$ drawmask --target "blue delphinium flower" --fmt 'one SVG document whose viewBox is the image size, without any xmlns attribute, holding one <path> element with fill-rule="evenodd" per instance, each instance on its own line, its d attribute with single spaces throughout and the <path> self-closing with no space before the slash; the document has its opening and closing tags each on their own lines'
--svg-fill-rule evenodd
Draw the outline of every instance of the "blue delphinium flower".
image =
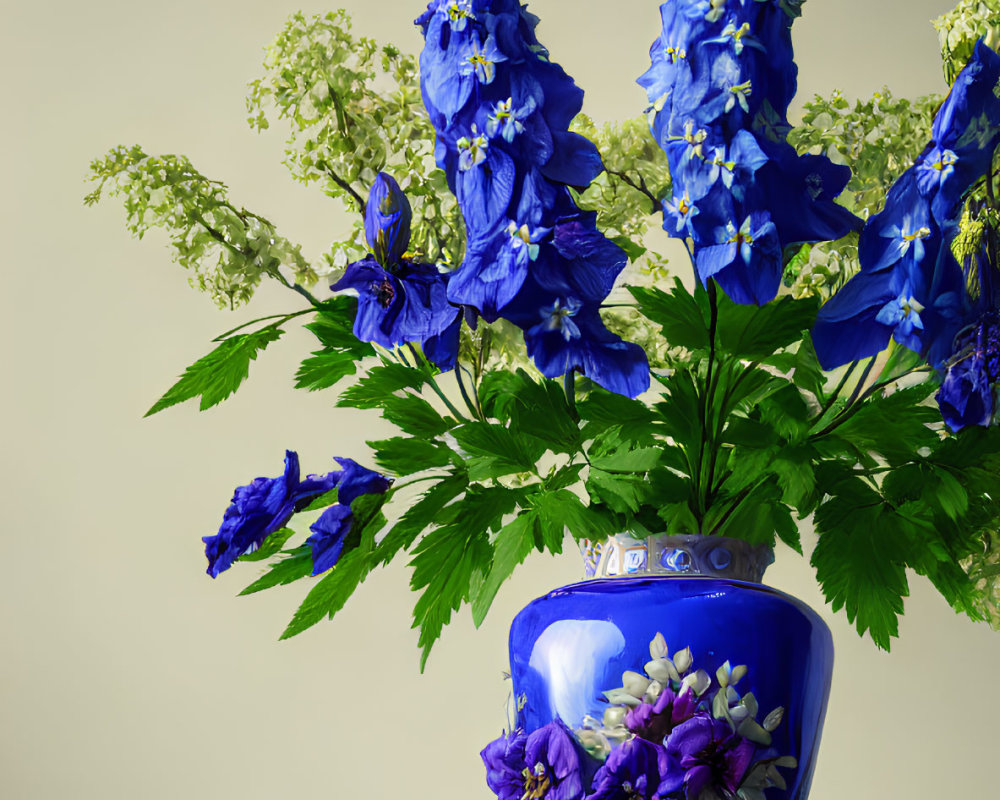
<svg viewBox="0 0 1000 800">
<path fill-rule="evenodd" d="M 379 264 L 388 267 L 399 263 L 409 243 L 412 211 L 408 200 L 394 179 L 386 173 L 380 172 L 373 183 L 365 209 L 365 232 L 367 241 Z"/>
<path fill-rule="evenodd" d="M 648 91 L 652 135 L 667 154 L 675 196 L 686 199 L 684 210 L 697 209 L 698 219 L 692 222 L 690 213 L 680 213 L 676 203 L 664 203 L 664 227 L 670 235 L 691 240 L 700 281 L 715 280 L 735 302 L 762 304 L 772 299 L 779 289 L 783 250 L 791 244 L 836 239 L 861 226 L 861 221 L 834 202 L 850 178 L 848 169 L 834 166 L 824 156 L 799 156 L 787 142 L 787 109 L 797 86 L 789 29 L 794 15 L 775 2 L 727 3 L 702 0 L 670 0 L 661 6 L 662 32 L 651 48 L 651 67 L 637 81 Z M 757 249 L 722 247 L 735 242 L 719 240 L 715 232 L 738 220 L 758 219 L 767 213 L 770 227 Z"/>
<path fill-rule="evenodd" d="M 960 330 L 951 341 L 938 366 L 942 376 L 941 387 L 936 397 L 945 422 L 954 432 L 971 425 L 985 426 L 991 424 L 995 415 L 996 403 L 995 388 L 1000 380 L 1000 234 L 988 226 L 979 252 L 967 259 L 965 266 L 966 277 L 965 285 L 969 290 L 969 305 Z M 974 208 L 973 213 L 980 214 L 981 208 Z"/>
<path fill-rule="evenodd" d="M 313 561 L 313 575 L 317 575 L 333 567 L 341 555 L 346 537 L 350 531 L 354 518 L 351 507 L 354 500 L 363 495 L 386 493 L 393 481 L 380 473 L 364 468 L 349 458 L 335 458 L 342 469 L 332 474 L 337 490 L 337 503 L 326 509 L 316 522 L 309 527 L 313 534 L 306 541 L 311 548 Z"/>
<path fill-rule="evenodd" d="M 883 210 L 869 219 L 859 239 L 860 272 L 820 309 L 812 337 L 820 363 L 827 370 L 880 352 L 891 338 L 924 357 L 933 367 L 942 367 L 945 359 L 956 359 L 953 342 L 957 333 L 975 322 L 989 308 L 969 298 L 962 269 L 953 256 L 951 245 L 966 192 L 987 172 L 994 149 L 1000 142 L 1000 97 L 993 91 L 1000 81 L 1000 56 L 980 41 L 934 119 L 931 141 L 913 165 L 891 187 Z M 951 396 L 956 386 L 972 385 L 956 377 L 951 379 L 944 398 Z M 965 358 L 954 361 L 960 372 L 969 368 Z"/>
<path fill-rule="evenodd" d="M 527 735 L 522 730 L 502 736 L 488 745 L 481 753 L 487 772 L 487 784 L 500 800 L 581 800 L 584 794 L 579 757 L 569 729 L 558 719 Z"/>
<path fill-rule="evenodd" d="M 439 337 L 461 319 L 461 311 L 448 300 L 448 274 L 442 273 L 435 265 L 416 263 L 404 257 L 410 238 L 411 209 L 408 200 L 394 179 L 385 173 L 379 173 L 374 182 L 365 209 L 365 233 L 373 254 L 348 266 L 343 276 L 330 288 L 334 291 L 355 291 L 358 297 L 358 306 L 353 329 L 358 339 L 390 348 L 409 342 L 422 343 L 432 339 L 437 346 Z M 439 353 L 443 362 L 449 361 L 446 353 Z"/>
<path fill-rule="evenodd" d="M 372 257 L 350 264 L 341 279 L 330 287 L 334 291 L 355 290 L 358 296 L 358 308 L 354 325 L 355 336 L 362 341 L 372 342 L 389 349 L 406 342 L 419 342 L 441 333 L 456 320 L 458 309 L 449 302 L 447 292 L 447 276 L 439 272 L 436 266 L 409 262 L 402 263 L 391 273 Z"/>
<path fill-rule="evenodd" d="M 230 567 L 238 557 L 256 550 L 270 534 L 284 527 L 294 513 L 301 510 L 315 498 L 336 486 L 339 473 L 332 472 L 325 476 L 310 476 L 304 481 L 300 481 L 298 455 L 293 451 L 286 451 L 284 475 L 274 478 L 257 477 L 249 484 L 236 489 L 217 534 L 203 538 L 208 565 L 207 573 L 214 578 Z"/>
<path fill-rule="evenodd" d="M 598 311 L 628 260 L 624 252 L 596 229 L 596 216 L 581 214 L 569 189 L 587 186 L 604 169 L 594 143 L 567 128 L 582 106 L 582 91 L 548 55 L 533 33 L 538 21 L 516 0 L 475 0 L 461 17 L 460 31 L 455 23 L 456 6 L 446 0 L 433 0 L 417 22 L 424 31 L 425 45 L 420 58 L 422 96 L 437 134 L 435 156 L 456 196 L 466 227 L 467 250 L 462 264 L 448 278 L 448 297 L 453 304 L 473 308 L 489 322 L 503 317 L 522 328 L 529 353 L 542 373 L 554 378 L 576 369 L 611 390 L 634 395 L 649 387 L 648 363 L 641 348 L 626 343 L 606 329 Z M 545 317 L 540 310 L 554 308 L 566 313 Z"/>
</svg>

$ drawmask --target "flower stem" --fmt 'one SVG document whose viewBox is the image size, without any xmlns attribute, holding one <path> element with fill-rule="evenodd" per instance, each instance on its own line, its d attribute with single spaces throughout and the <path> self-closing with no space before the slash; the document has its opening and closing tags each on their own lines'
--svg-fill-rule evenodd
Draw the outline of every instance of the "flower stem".
<svg viewBox="0 0 1000 800">
<path fill-rule="evenodd" d="M 428 383 L 432 390 L 457 419 L 465 421 L 467 419 L 446 396 L 437 382 L 435 377 L 431 377 Z M 405 365 L 411 368 L 416 368 L 415 365 L 411 365 L 407 360 L 402 349 L 397 348 L 396 353 L 400 361 Z M 420 357 L 418 353 L 411 343 L 407 343 L 407 347 L 415 359 L 415 364 L 420 362 Z"/>
<path fill-rule="evenodd" d="M 576 394 L 575 369 L 571 369 L 564 374 L 564 389 L 567 402 L 570 408 L 571 416 L 575 422 L 579 422 L 579 415 L 576 404 Z"/>
</svg>

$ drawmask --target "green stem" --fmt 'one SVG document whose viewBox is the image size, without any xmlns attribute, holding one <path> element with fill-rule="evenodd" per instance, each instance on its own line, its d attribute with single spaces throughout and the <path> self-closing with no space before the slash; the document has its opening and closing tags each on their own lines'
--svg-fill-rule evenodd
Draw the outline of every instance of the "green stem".
<svg viewBox="0 0 1000 800">
<path fill-rule="evenodd" d="M 481 419 L 481 413 L 473 403 L 468 393 L 462 378 L 461 366 L 457 365 L 454 371 L 458 387 L 466 406 L 473 417 L 477 417 Z"/>
<path fill-rule="evenodd" d="M 701 444 L 699 449 L 697 494 L 702 515 L 707 511 L 710 500 L 710 476 L 705 474 L 706 456 L 706 449 L 712 447 L 714 443 L 710 442 L 708 433 L 709 429 L 712 396 L 714 391 L 716 346 L 715 342 L 718 317 L 717 291 L 715 282 L 709 278 L 707 288 L 710 309 L 709 332 L 709 341 L 710 345 L 704 392 L 701 397 Z"/>
<path fill-rule="evenodd" d="M 456 418 L 463 421 L 467 421 L 467 419 L 451 402 L 444 393 L 438 384 L 435 377 L 431 377 L 429 381 L 429 385 L 433 391 Z M 396 352 L 398 357 L 402 363 L 411 368 L 416 368 L 409 364 L 405 357 L 402 349 L 397 348 Z M 420 358 L 419 355 L 411 343 L 407 343 L 407 347 L 415 359 L 415 363 L 419 363 Z"/>
<path fill-rule="evenodd" d="M 826 415 L 833 406 L 854 370 L 856 369 L 860 362 L 856 360 L 851 363 L 833 392 L 829 397 L 816 419 L 817 424 Z"/>
<path fill-rule="evenodd" d="M 572 369 L 564 374 L 564 390 L 567 401 L 571 411 L 571 417 L 577 423 L 580 419 L 576 404 L 576 392 L 575 369 Z"/>
<path fill-rule="evenodd" d="M 399 490 L 410 486 L 417 483 L 435 480 L 441 480 L 443 476 L 437 475 L 431 475 L 412 479 L 400 484 L 394 484 L 387 493 L 394 493 Z"/>
<path fill-rule="evenodd" d="M 859 410 L 863 407 L 863 403 L 855 404 L 868 377 L 875 363 L 877 356 L 873 356 L 871 360 L 866 367 L 844 409 L 824 429 L 810 437 L 812 439 L 818 439 L 827 435 L 851 418 Z"/>
<path fill-rule="evenodd" d="M 279 325 L 295 317 L 314 312 L 314 308 L 309 308 L 285 314 L 275 314 L 257 318 L 241 324 L 230 330 L 216 337 L 211 341 L 216 342 L 221 341 L 231 336 L 241 330 L 257 323 L 274 319 L 280 319 Z"/>
</svg>

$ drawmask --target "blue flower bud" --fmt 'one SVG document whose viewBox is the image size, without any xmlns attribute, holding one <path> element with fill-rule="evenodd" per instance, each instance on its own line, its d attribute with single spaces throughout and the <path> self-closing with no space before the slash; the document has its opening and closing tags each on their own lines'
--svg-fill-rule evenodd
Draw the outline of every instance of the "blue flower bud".
<svg viewBox="0 0 1000 800">
<path fill-rule="evenodd" d="M 367 240 L 379 264 L 388 268 L 398 264 L 409 243 L 412 214 L 410 204 L 396 181 L 386 173 L 380 171 L 371 189 L 365 211 L 365 232 Z"/>
</svg>

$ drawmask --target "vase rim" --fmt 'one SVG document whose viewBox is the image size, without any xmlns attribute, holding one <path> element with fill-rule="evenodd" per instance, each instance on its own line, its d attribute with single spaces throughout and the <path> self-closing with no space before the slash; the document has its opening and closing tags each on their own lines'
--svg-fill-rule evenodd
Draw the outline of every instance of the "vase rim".
<svg viewBox="0 0 1000 800">
<path fill-rule="evenodd" d="M 638 535 L 634 533 L 619 533 L 603 541 L 581 540 L 581 551 L 584 557 L 585 577 L 590 579 L 627 577 L 676 576 L 692 577 L 701 576 L 739 580 L 750 583 L 761 583 L 765 569 L 774 561 L 773 549 L 767 545 L 753 545 L 739 538 L 698 534 L 680 534 Z"/>
</svg>

